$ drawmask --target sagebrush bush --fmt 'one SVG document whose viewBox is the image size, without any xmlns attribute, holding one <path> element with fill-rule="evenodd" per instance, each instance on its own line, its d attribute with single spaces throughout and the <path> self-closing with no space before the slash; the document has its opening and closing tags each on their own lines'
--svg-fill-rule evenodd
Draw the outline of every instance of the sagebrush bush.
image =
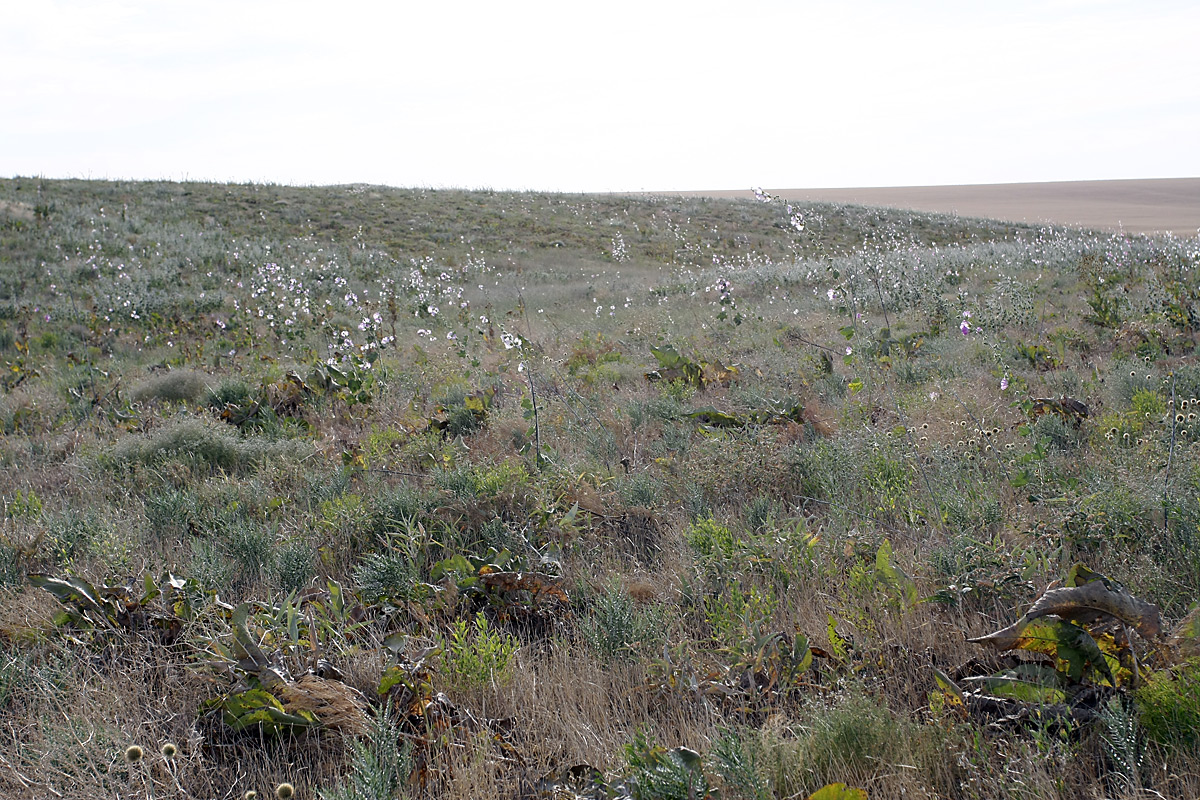
<svg viewBox="0 0 1200 800">
<path fill-rule="evenodd" d="M 203 373 L 185 369 L 183 370 L 170 370 L 146 379 L 132 387 L 130 394 L 131 398 L 136 401 L 158 400 L 170 402 L 189 401 L 199 401 L 209 390 L 211 378 Z"/>
<path fill-rule="evenodd" d="M 617 583 L 610 582 L 592 596 L 586 615 L 580 619 L 579 628 L 584 639 L 598 656 L 603 659 L 629 660 L 635 658 L 641 653 L 654 652 L 664 638 L 662 610 L 655 606 L 639 606 L 624 587 Z"/>
<path fill-rule="evenodd" d="M 391 549 L 381 553 L 368 553 L 364 554 L 354 572 L 354 580 L 364 597 L 406 599 L 418 597 L 416 585 L 421 578 L 420 571 L 410 554 L 397 549 Z"/>
<path fill-rule="evenodd" d="M 339 784 L 318 793 L 322 800 L 387 800 L 408 795 L 408 785 L 413 766 L 413 743 L 404 737 L 396 713 L 389 704 L 377 712 L 366 740 L 357 739 L 351 742 L 348 774 Z"/>
<path fill-rule="evenodd" d="M 311 452 L 309 447 L 299 441 L 268 441 L 258 437 L 242 438 L 227 425 L 201 418 L 186 417 L 170 423 L 152 433 L 127 437 L 110 449 L 106 461 L 116 466 L 135 464 L 152 465 L 174 462 L 202 472 L 221 471 L 232 473 L 250 472 L 264 464 L 296 459 Z"/>
<path fill-rule="evenodd" d="M 913 722 L 898 715 L 884 705 L 857 691 L 852 691 L 839 698 L 834 706 L 813 707 L 795 738 L 777 738 L 768 730 L 762 755 L 776 791 L 781 796 L 803 796 L 826 784 L 838 782 L 861 786 L 866 785 L 898 768 L 913 771 L 920 784 L 939 795 L 957 790 L 963 777 L 962 768 L 947 758 L 947 744 L 953 740 L 953 734 L 942 729 Z"/>
</svg>

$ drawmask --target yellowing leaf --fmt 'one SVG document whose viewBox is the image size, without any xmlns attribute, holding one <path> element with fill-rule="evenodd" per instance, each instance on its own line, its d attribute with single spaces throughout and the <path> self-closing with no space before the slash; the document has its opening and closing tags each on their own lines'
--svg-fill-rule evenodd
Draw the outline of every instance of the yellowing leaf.
<svg viewBox="0 0 1200 800">
<path fill-rule="evenodd" d="M 933 671 L 936 682 L 940 690 L 946 694 L 945 701 L 951 705 L 960 706 L 964 705 L 964 696 L 962 691 L 954 681 L 941 670 L 936 667 L 930 667 Z"/>
<path fill-rule="evenodd" d="M 825 786 L 810 795 L 808 800 L 868 800 L 868 796 L 865 790 L 849 787 L 843 783 L 834 783 Z"/>
</svg>

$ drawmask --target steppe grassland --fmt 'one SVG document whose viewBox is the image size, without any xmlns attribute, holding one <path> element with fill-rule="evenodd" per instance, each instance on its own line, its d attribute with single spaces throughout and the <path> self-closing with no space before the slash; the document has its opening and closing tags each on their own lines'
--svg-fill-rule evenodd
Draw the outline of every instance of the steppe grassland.
<svg viewBox="0 0 1200 800">
<path fill-rule="evenodd" d="M 1104 725 L 991 724 L 946 702 L 933 675 L 985 654 L 964 639 L 1003 627 L 1079 560 L 1160 607 L 1168 624 L 1185 616 L 1200 596 L 1197 322 L 1196 240 L 1141 238 L 848 207 L 693 199 L 13 179 L 0 182 L 0 322 L 3 532 L 0 686 L 5 796 L 236 796 L 290 782 L 302 796 L 356 797 L 354 775 L 405 776 L 400 795 L 519 797 L 581 762 L 602 770 L 608 788 L 659 798 L 721 788 L 724 797 L 805 796 L 827 783 L 848 782 L 876 796 L 1134 796 L 1144 788 L 1179 797 L 1200 793 L 1200 679 L 1194 666 L 1163 670 Z M 232 606 L 247 603 L 246 634 L 292 678 L 322 659 L 363 695 L 366 729 L 339 730 L 320 714 L 232 729 L 230 703 L 264 676 L 244 667 Z M 29 576 L 72 577 L 146 597 L 144 616 L 74 615 Z M 1089 405 L 1087 419 L 1036 411 L 1034 399 L 1070 397 Z M 170 605 L 145 590 L 169 571 L 180 584 Z M 510 592 L 481 580 L 514 571 L 536 578 Z M 380 760 L 389 739 L 411 742 L 399 764 Z M 373 720 L 389 675 L 393 713 Z M 646 371 L 684 370 L 652 383 Z"/>
</svg>

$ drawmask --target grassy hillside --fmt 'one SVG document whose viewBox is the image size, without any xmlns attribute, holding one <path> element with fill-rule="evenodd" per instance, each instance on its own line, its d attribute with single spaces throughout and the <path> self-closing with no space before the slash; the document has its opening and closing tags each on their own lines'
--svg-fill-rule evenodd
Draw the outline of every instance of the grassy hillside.
<svg viewBox="0 0 1200 800">
<path fill-rule="evenodd" d="M 842 206 L 675 198 L 0 179 L 0 722 L 0 794 L 6 797 L 264 797 L 285 781 L 299 797 L 802 797 L 839 782 L 877 797 L 1179 797 L 1200 795 L 1200 622 L 1190 613 L 1200 595 L 1200 293 L 1198 240 L 1155 239 Z M 1020 621 L 1012 636 L 968 642 Z"/>
</svg>

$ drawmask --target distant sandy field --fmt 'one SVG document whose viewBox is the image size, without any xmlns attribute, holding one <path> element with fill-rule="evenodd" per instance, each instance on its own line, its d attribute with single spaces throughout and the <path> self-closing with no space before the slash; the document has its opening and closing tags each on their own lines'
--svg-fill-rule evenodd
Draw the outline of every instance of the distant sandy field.
<svg viewBox="0 0 1200 800">
<path fill-rule="evenodd" d="M 1137 233 L 1171 233 L 1177 236 L 1196 236 L 1200 228 L 1200 178 L 1161 179 L 1031 183 L 840 189 L 776 189 L 768 191 L 788 199 L 821 201 L 892 207 L 1031 223 L 1052 223 L 1107 230 L 1121 230 Z M 752 191 L 694 191 L 685 194 L 721 197 L 752 197 Z"/>
</svg>

